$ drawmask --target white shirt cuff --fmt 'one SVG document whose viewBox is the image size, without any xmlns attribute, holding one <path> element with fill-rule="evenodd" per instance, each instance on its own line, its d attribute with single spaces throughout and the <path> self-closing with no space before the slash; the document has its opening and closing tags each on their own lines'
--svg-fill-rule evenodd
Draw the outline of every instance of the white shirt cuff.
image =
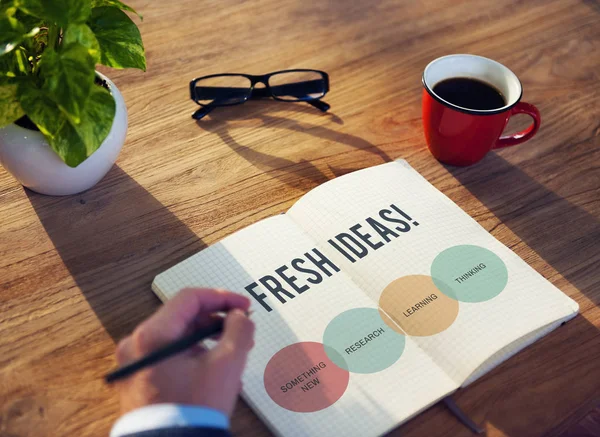
<svg viewBox="0 0 600 437">
<path fill-rule="evenodd" d="M 121 417 L 114 425 L 110 433 L 110 437 L 121 437 L 126 435 L 145 431 L 165 428 L 184 427 L 197 427 L 227 429 L 229 428 L 229 421 L 226 415 L 220 411 L 211 408 L 196 406 L 192 406 L 173 404 L 156 404 L 140 408 L 130 412 Z"/>
</svg>

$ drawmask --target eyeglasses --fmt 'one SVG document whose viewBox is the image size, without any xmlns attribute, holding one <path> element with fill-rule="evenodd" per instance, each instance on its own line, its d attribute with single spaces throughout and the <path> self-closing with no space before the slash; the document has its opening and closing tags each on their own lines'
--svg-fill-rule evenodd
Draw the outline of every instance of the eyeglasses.
<svg viewBox="0 0 600 437">
<path fill-rule="evenodd" d="M 329 79 L 327 73 L 317 70 L 298 69 L 294 70 L 285 70 L 257 76 L 253 75 L 227 73 L 211 75 L 193 79 L 190 83 L 190 98 L 202 107 L 191 116 L 198 121 L 208 114 L 216 107 L 236 105 L 244 103 L 249 99 L 255 99 L 272 97 L 277 100 L 287 102 L 306 102 L 325 113 L 331 106 L 320 100 L 329 90 Z M 265 88 L 254 88 L 257 83 L 265 84 Z"/>
</svg>

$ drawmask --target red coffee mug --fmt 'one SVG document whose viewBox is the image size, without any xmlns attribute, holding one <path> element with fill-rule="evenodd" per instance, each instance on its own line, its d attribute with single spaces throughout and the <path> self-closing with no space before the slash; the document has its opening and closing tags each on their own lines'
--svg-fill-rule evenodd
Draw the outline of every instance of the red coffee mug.
<svg viewBox="0 0 600 437">
<path fill-rule="evenodd" d="M 441 162 L 457 166 L 467 166 L 480 161 L 490 150 L 520 144 L 532 138 L 538 130 L 541 122 L 540 113 L 535 106 L 520 101 L 522 94 L 522 86 L 516 75 L 504 65 L 490 59 L 473 55 L 460 54 L 441 57 L 428 64 L 423 73 L 422 115 L 426 140 L 430 151 Z M 499 109 L 485 110 L 477 110 L 458 106 L 442 99 L 433 90 L 436 84 L 449 78 L 473 78 L 492 85 L 503 94 L 507 104 Z M 520 112 L 533 117 L 533 122 L 527 129 L 509 136 L 500 136 L 511 116 Z"/>
</svg>

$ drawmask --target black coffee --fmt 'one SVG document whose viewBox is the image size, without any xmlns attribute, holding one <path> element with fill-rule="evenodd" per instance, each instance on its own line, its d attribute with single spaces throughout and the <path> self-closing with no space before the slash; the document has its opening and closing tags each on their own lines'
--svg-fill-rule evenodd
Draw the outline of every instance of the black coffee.
<svg viewBox="0 0 600 437">
<path fill-rule="evenodd" d="M 468 78 L 449 78 L 438 83 L 433 87 L 433 92 L 446 101 L 458 106 L 469 109 L 480 110 L 488 110 L 497 109 L 505 106 L 506 102 L 504 97 L 501 92 L 491 85 L 479 80 Z"/>
</svg>

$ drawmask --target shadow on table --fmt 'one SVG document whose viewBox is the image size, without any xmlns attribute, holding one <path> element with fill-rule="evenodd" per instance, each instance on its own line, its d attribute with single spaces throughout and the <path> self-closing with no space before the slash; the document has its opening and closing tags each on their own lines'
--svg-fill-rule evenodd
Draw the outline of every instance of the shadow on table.
<svg viewBox="0 0 600 437">
<path fill-rule="evenodd" d="M 234 139 L 230 132 L 239 127 L 248 126 L 247 122 L 259 120 L 260 126 L 252 125 L 253 128 L 264 129 L 274 129 L 283 134 L 290 132 L 299 132 L 332 142 L 340 143 L 377 155 L 384 163 L 393 160 L 385 152 L 369 142 L 359 137 L 334 130 L 324 126 L 310 124 L 273 113 L 282 112 L 310 113 L 315 119 L 326 118 L 336 124 L 343 125 L 343 121 L 333 113 L 321 113 L 314 108 L 303 104 L 293 104 L 266 100 L 264 101 L 250 101 L 242 105 L 216 109 L 208 116 L 201 120 L 197 121 L 198 126 L 219 136 L 224 143 L 250 163 L 266 173 L 270 174 L 287 185 L 298 189 L 305 190 L 326 182 L 329 178 L 311 162 L 303 159 L 297 162 L 284 158 L 263 153 L 250 147 L 244 146 Z M 329 166 L 335 176 L 340 176 L 355 169 L 348 170 Z"/>
<path fill-rule="evenodd" d="M 479 164 L 468 169 L 447 167 L 450 172 L 515 234 L 551 266 L 561 274 L 596 306 L 600 304 L 597 272 L 600 267 L 600 262 L 597 258 L 597 246 L 600 239 L 600 220 L 582 208 L 550 190 L 517 167 L 512 165 L 497 154 L 491 153 Z M 529 414 L 509 406 L 522 404 L 527 395 L 518 390 L 514 391 L 503 389 L 500 384 L 493 384 L 493 392 L 488 391 L 492 381 L 503 380 L 508 387 L 520 379 L 534 390 L 541 399 L 560 399 L 569 418 L 587 413 L 587 398 L 599 386 L 600 370 L 592 363 L 599 358 L 593 355 L 591 350 L 597 342 L 598 328 L 584 318 L 578 317 L 557 332 L 540 340 L 533 346 L 520 353 L 517 366 L 515 358 L 494 371 L 465 393 L 465 398 L 496 397 L 505 399 L 507 406 L 492 412 L 485 419 L 495 427 L 510 435 L 519 435 L 523 430 L 517 427 L 519 414 Z M 567 419 L 547 435 L 567 435 L 573 424 Z M 549 384 L 547 374 L 562 374 Z M 581 193 L 586 191 L 585 182 L 581 174 Z M 545 417 L 549 424 L 556 417 Z M 539 418 L 544 413 L 536 412 Z M 529 400 L 523 405 L 531 405 Z"/>
<path fill-rule="evenodd" d="M 600 238 L 600 220 L 582 208 L 550 190 L 517 167 L 511 164 L 495 153 L 490 153 L 485 159 L 476 165 L 468 168 L 446 167 L 460 183 L 476 197 L 506 226 L 542 258 L 596 305 L 600 304 L 600 295 L 597 291 L 600 280 L 594 272 L 600 271 L 600 259 L 590 260 L 590 254 L 597 255 Z"/>
<path fill-rule="evenodd" d="M 565 437 L 574 435 L 561 433 L 572 426 L 571 419 L 583 416 L 590 408 L 588 403 L 597 397 L 600 381 L 598 328 L 585 317 L 580 316 L 542 338 L 490 372 L 464 390 L 460 390 L 453 396 L 467 414 L 476 414 L 474 421 L 495 435 L 541 435 L 541 430 L 551 428 L 544 436 Z M 598 218 L 552 191 L 495 153 L 490 153 L 482 162 L 467 168 L 446 166 L 447 170 L 521 240 L 571 283 L 595 305 L 600 304 L 599 277 L 598 243 L 600 239 L 600 223 Z M 454 419 L 449 419 L 448 412 L 439 405 L 415 418 L 401 428 L 397 435 L 421 435 L 432 429 L 444 429 L 437 435 L 474 436 L 470 431 Z M 539 429 L 531 428 L 533 422 L 540 425 Z M 587 188 L 582 183 L 582 193 Z"/>
<path fill-rule="evenodd" d="M 97 186 L 81 194 L 64 197 L 45 196 L 26 190 L 31 203 L 62 260 L 98 319 L 115 342 L 127 335 L 143 320 L 156 310 L 160 303 L 150 287 L 155 276 L 170 267 L 205 248 L 206 244 L 170 211 L 119 167 L 115 166 Z M 232 423 L 232 431 L 241 433 L 249 427 L 267 436 L 268 430 L 255 414 L 250 414 L 248 405 L 244 402 L 238 402 Z M 219 252 L 219 261 L 227 264 L 231 281 L 249 284 L 255 281 L 222 245 Z M 270 313 L 270 327 L 278 332 L 278 340 L 283 347 L 300 341 L 277 310 Z M 317 358 L 307 353 L 300 347 L 299 352 L 283 361 L 293 367 L 285 376 L 292 380 Z M 286 382 L 276 370 L 270 385 L 277 388 Z M 254 311 L 264 311 L 257 302 L 253 302 Z M 251 386 L 257 382 L 254 373 L 248 382 Z M 366 414 L 355 404 L 356 415 Z M 318 357 L 317 362 L 324 359 L 324 355 Z M 257 329 L 256 336 L 262 333 Z"/>
<path fill-rule="evenodd" d="M 105 178 L 93 188 L 81 194 L 63 197 L 50 197 L 25 190 L 41 222 L 61 258 L 92 309 L 106 330 L 115 342 L 131 332 L 138 323 L 147 317 L 158 307 L 160 302 L 151 290 L 150 286 L 155 276 L 171 266 L 205 247 L 205 243 L 163 205 L 119 167 L 115 165 Z"/>
</svg>

